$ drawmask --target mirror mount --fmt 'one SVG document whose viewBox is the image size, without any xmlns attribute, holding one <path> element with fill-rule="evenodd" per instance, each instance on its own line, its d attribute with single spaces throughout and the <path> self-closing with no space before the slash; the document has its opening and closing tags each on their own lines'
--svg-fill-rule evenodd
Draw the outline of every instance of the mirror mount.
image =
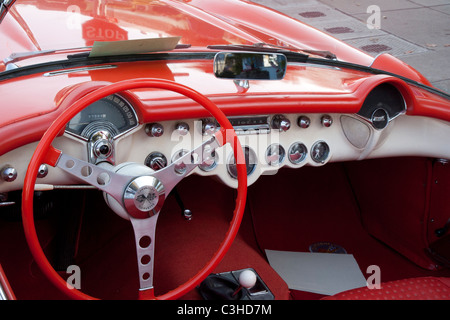
<svg viewBox="0 0 450 320">
<path fill-rule="evenodd" d="M 249 81 L 247 80 L 235 80 L 232 82 L 234 82 L 238 90 L 238 93 L 243 93 L 247 92 L 250 87 Z"/>
</svg>

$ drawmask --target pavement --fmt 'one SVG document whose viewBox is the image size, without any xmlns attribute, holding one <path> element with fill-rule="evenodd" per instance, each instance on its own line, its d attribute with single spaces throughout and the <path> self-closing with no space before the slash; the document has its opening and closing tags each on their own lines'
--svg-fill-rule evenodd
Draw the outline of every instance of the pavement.
<svg viewBox="0 0 450 320">
<path fill-rule="evenodd" d="M 389 53 L 410 65 L 420 72 L 437 88 L 450 94 L 450 0 L 306 0 L 252 0 L 252 1 L 275 9 L 327 33 L 375 57 L 381 53 Z"/>
</svg>

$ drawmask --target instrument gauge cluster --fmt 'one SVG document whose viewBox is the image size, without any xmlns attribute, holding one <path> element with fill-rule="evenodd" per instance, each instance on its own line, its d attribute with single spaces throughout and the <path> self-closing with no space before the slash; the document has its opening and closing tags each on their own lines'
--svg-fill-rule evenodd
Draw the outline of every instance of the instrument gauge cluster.
<svg viewBox="0 0 450 320">
<path fill-rule="evenodd" d="M 106 97 L 93 103 L 81 111 L 73 118 L 69 122 L 66 127 L 66 132 L 86 140 L 90 139 L 93 134 L 100 131 L 108 131 L 114 139 L 121 135 L 138 126 L 138 121 L 137 116 L 133 108 L 129 102 L 119 95 L 115 94 Z"/>
<path fill-rule="evenodd" d="M 338 116 L 329 114 L 305 115 L 293 115 L 275 114 L 277 115 L 253 116 L 238 116 L 229 118 L 241 142 L 246 160 L 247 175 L 251 184 L 261 175 L 270 174 L 284 166 L 295 168 L 299 168 L 305 165 L 320 166 L 330 161 L 332 155 L 329 143 L 334 140 L 340 127 L 334 124 Z M 220 163 L 226 163 L 226 176 L 235 182 L 237 175 L 236 166 L 232 152 L 223 156 L 218 156 L 206 170 L 201 165 L 199 170 L 213 174 L 222 175 L 225 171 L 220 169 Z M 202 119 L 200 132 L 203 136 L 207 136 L 217 131 L 219 125 L 210 119 Z"/>
</svg>

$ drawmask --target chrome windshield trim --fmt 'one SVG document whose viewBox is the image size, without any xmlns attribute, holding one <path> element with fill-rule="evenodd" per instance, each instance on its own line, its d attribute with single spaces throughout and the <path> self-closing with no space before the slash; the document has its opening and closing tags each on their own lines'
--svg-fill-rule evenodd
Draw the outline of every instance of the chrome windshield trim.
<svg viewBox="0 0 450 320">
<path fill-rule="evenodd" d="M 81 72 L 94 70 L 109 69 L 117 68 L 117 65 L 99 65 L 101 66 L 83 67 L 70 69 L 55 71 L 44 73 L 45 78 L 46 77 L 55 76 L 59 75 L 72 73 L 77 72 Z"/>
<path fill-rule="evenodd" d="M 0 0 L 0 23 L 1 23 L 3 19 L 6 15 L 7 14 L 9 9 L 15 1 L 16 0 Z"/>
</svg>

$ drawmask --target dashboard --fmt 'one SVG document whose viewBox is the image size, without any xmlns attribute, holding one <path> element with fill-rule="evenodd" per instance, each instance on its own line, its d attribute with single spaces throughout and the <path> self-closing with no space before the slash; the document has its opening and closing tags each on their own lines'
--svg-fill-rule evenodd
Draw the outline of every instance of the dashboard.
<svg viewBox="0 0 450 320">
<path fill-rule="evenodd" d="M 235 116 L 228 118 L 239 138 L 244 150 L 249 185 L 253 183 L 261 174 L 273 174 L 283 166 L 297 168 L 305 165 L 320 166 L 339 156 L 334 154 L 336 148 L 347 155 L 365 149 L 369 144 L 374 131 L 382 130 L 395 118 L 407 110 L 402 95 L 390 85 L 381 85 L 368 96 L 360 112 L 355 115 L 325 114 L 272 114 Z M 108 162 L 116 166 L 121 147 L 120 138 L 139 126 L 139 119 L 131 103 L 117 93 L 98 101 L 84 109 L 67 124 L 66 133 L 87 142 L 88 160 L 93 163 Z M 138 140 L 141 148 L 133 150 L 134 162 L 142 163 L 156 171 L 165 167 L 199 145 L 206 139 L 221 128 L 214 118 L 202 118 L 150 123 L 144 124 L 140 134 L 134 134 L 134 140 Z M 211 152 L 202 158 L 197 170 L 197 174 L 218 176 L 228 186 L 236 187 L 237 173 L 233 152 L 230 146 L 225 146 Z M 350 144 L 342 144 L 343 139 L 347 140 Z"/>
<path fill-rule="evenodd" d="M 407 156 L 429 156 L 439 158 L 450 158 L 450 151 L 441 147 L 446 144 L 444 131 L 450 134 L 450 128 L 446 122 L 436 119 L 405 115 L 406 105 L 401 94 L 390 85 L 381 85 L 368 95 L 359 112 L 355 114 L 327 113 L 286 113 L 245 115 L 229 117 L 244 149 L 247 167 L 248 185 L 252 184 L 262 175 L 275 174 L 281 168 L 299 168 L 306 166 L 320 167 L 330 162 L 350 161 L 382 157 Z M 156 171 L 161 169 L 200 145 L 219 129 L 219 124 L 212 118 L 181 119 L 148 123 L 142 123 L 136 106 L 119 94 L 114 94 L 92 104 L 79 113 L 67 124 L 65 134 L 55 139 L 54 146 L 71 155 L 95 164 L 106 162 L 115 165 L 127 162 L 142 163 Z M 227 144 L 210 152 L 192 173 L 217 178 L 232 188 L 237 188 L 236 167 L 231 147 Z M 16 149 L 0 157 L 1 164 L 5 164 L 1 170 L 3 181 L 0 181 L 0 192 L 21 189 L 28 164 L 37 142 Z M 38 173 L 38 185 L 79 184 L 57 169 L 43 164 Z"/>
</svg>

